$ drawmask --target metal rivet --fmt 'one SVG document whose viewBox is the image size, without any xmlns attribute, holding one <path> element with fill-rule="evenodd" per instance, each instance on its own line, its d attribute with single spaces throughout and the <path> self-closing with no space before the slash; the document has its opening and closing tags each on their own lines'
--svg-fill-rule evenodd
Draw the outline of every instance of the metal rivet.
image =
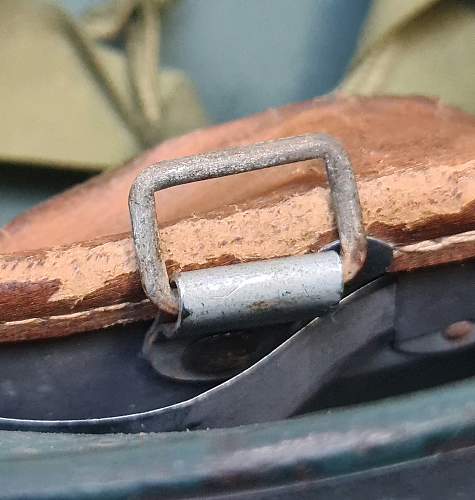
<svg viewBox="0 0 475 500">
<path fill-rule="evenodd" d="M 471 334 L 475 333 L 475 323 L 471 321 L 467 320 L 458 321 L 451 324 L 444 330 L 443 334 L 447 339 L 452 340 L 460 340 Z"/>
</svg>

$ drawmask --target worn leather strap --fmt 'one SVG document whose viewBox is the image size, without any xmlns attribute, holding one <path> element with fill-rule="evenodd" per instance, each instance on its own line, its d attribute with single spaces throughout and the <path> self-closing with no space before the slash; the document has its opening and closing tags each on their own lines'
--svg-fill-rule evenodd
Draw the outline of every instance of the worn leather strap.
<svg viewBox="0 0 475 500">
<path fill-rule="evenodd" d="M 369 235 L 388 241 L 396 247 L 392 271 L 401 271 L 475 258 L 475 120 L 466 114 L 425 99 L 365 99 L 340 97 L 313 101 L 191 134 L 164 144 L 115 173 L 99 177 L 54 199 L 21 217 L 5 229 L 0 240 L 0 341 L 8 341 L 59 336 L 152 317 L 156 311 L 145 298 L 140 285 L 132 242 L 128 235 L 127 192 L 138 171 L 155 161 L 257 141 L 311 132 L 329 133 L 341 141 L 350 154 L 356 172 L 366 229 Z M 246 174 L 173 188 L 160 194 L 160 219 L 164 258 L 170 272 L 315 251 L 336 237 L 323 168 L 319 162 L 306 162 L 280 169 Z"/>
</svg>

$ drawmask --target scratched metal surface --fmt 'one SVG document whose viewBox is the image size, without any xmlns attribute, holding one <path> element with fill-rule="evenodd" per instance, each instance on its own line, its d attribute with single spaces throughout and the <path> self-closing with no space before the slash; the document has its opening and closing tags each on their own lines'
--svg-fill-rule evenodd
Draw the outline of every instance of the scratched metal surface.
<svg viewBox="0 0 475 500">
<path fill-rule="evenodd" d="M 475 481 L 472 471 L 475 462 L 473 453 L 466 455 L 475 446 L 475 385 L 472 379 L 456 384 L 369 405 L 325 412 L 285 421 L 213 431 L 197 431 L 185 433 L 109 436 L 79 436 L 8 432 L 0 432 L 0 474 L 2 485 L 0 496 L 7 498 L 156 498 L 184 498 L 236 494 L 231 498 L 296 498 L 315 498 L 316 493 L 323 494 L 322 498 L 347 498 L 367 500 L 374 498 L 419 499 L 471 498 Z"/>
</svg>

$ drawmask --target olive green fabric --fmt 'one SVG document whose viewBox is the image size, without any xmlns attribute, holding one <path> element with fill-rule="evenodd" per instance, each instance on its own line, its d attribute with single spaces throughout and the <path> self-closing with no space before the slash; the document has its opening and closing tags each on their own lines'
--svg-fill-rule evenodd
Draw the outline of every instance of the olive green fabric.
<svg viewBox="0 0 475 500">
<path fill-rule="evenodd" d="M 437 97 L 448 104 L 454 105 L 468 112 L 475 113 L 475 12 L 474 3 L 452 0 L 376 0 L 373 4 L 353 67 L 341 88 L 345 92 L 362 95 L 388 94 L 403 95 L 421 95 Z"/>
<path fill-rule="evenodd" d="M 160 12 L 172 0 L 111 0 L 78 21 L 65 14 L 57 5 L 40 0 L 1 0 L 0 5 L 0 163 L 37 164 L 93 170 L 117 166 L 149 146 L 169 137 L 181 134 L 206 123 L 205 117 L 193 87 L 182 72 L 170 69 L 158 71 L 160 40 Z M 475 3 L 452 0 L 375 0 L 352 69 L 340 89 L 353 94 L 417 94 L 439 97 L 445 102 L 475 114 Z"/>
<path fill-rule="evenodd" d="M 94 12 L 79 22 L 66 15 L 57 5 L 37 0 L 3 0 L 0 4 L 0 162 L 36 164 L 93 170 L 117 166 L 152 144 L 172 136 L 181 134 L 206 123 L 205 116 L 194 89 L 183 73 L 170 69 L 158 71 L 159 31 L 159 13 L 163 3 L 156 0 L 118 0 L 106 5 L 103 10 Z M 125 39 L 126 53 L 111 45 L 118 46 Z"/>
</svg>

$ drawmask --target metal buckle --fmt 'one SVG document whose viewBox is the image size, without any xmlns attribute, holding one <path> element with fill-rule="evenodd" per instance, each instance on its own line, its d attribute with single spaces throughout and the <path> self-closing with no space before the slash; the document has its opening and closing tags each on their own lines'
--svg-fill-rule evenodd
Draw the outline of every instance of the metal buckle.
<svg viewBox="0 0 475 500">
<path fill-rule="evenodd" d="M 160 253 L 160 241 L 155 209 L 155 192 L 177 185 L 314 159 L 324 159 L 341 246 L 341 255 L 344 283 L 349 282 L 357 275 L 365 262 L 367 251 L 367 244 L 358 192 L 350 160 L 342 146 L 331 137 L 320 134 L 313 134 L 260 143 L 249 146 L 167 161 L 163 161 L 144 170 L 136 179 L 131 188 L 129 198 L 129 207 L 132 224 L 132 231 L 141 279 L 145 293 L 160 311 L 176 317 L 180 309 L 179 301 L 171 288 L 165 264 Z"/>
</svg>

